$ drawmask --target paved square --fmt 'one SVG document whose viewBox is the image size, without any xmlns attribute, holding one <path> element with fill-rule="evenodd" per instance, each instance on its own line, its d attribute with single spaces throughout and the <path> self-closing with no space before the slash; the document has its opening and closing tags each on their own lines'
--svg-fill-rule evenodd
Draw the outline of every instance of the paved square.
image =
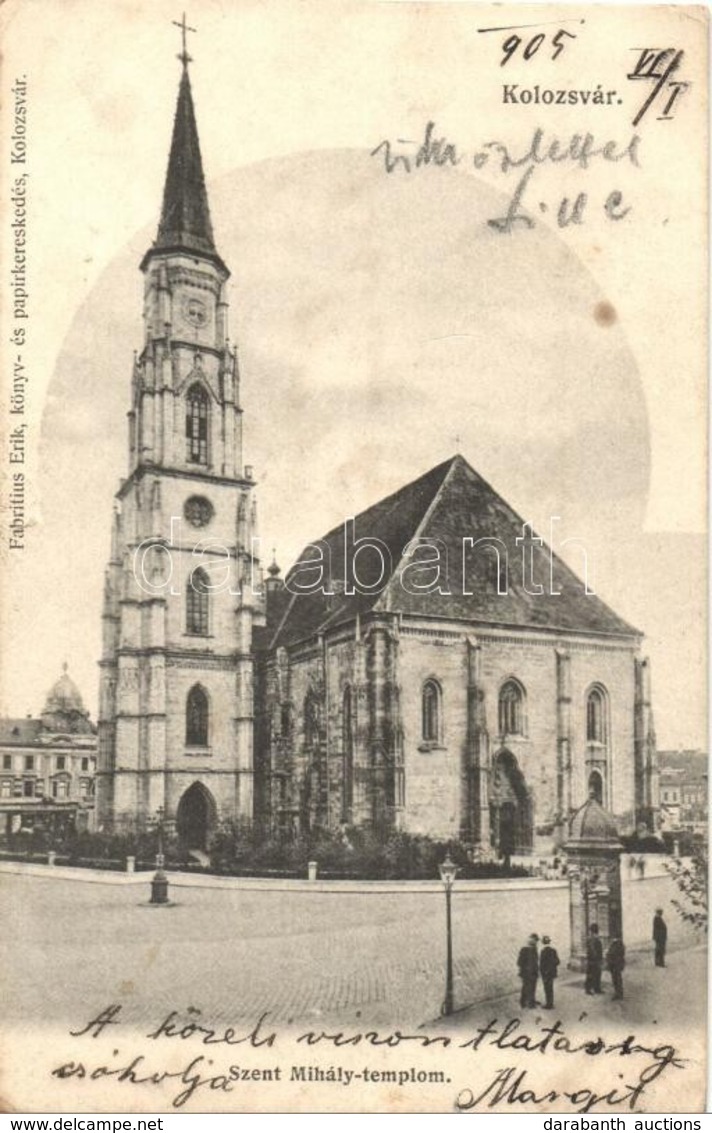
<svg viewBox="0 0 712 1133">
<path fill-rule="evenodd" d="M 70 880 L 4 875 L 2 879 L 7 926 L 4 967 L 11 993 L 6 1007 L 8 1017 L 74 1023 L 88 1011 L 121 1002 L 134 1017 L 152 1021 L 171 1010 L 197 1006 L 214 1020 L 253 1020 L 266 1011 L 271 1021 L 330 1019 L 418 1024 L 439 1016 L 445 983 L 444 899 L 441 892 L 326 892 L 262 890 L 171 885 L 172 907 L 148 906 L 148 882 L 130 885 L 92 884 Z M 523 936 L 531 931 L 550 934 L 565 962 L 568 945 L 568 901 L 565 887 L 510 891 L 459 891 L 455 888 L 453 907 L 456 1006 L 477 1003 L 512 993 L 517 987 L 516 956 Z M 624 921 L 628 947 L 649 947 L 649 923 L 656 904 L 668 906 L 673 890 L 667 877 L 624 885 Z M 671 946 L 690 945 L 694 938 L 670 909 Z"/>
</svg>

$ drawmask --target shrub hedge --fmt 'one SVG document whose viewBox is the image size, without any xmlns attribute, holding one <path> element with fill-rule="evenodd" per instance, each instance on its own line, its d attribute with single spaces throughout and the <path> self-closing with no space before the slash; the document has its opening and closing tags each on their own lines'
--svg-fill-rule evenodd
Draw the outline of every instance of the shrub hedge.
<svg viewBox="0 0 712 1133">
<path fill-rule="evenodd" d="M 258 838 L 249 827 L 228 823 L 214 834 L 209 847 L 210 865 L 205 872 L 233 875 L 306 877 L 309 862 L 316 861 L 320 876 L 360 879 L 438 879 L 440 864 L 448 854 L 458 867 L 460 878 L 524 877 L 533 872 L 520 866 L 505 868 L 503 864 L 482 858 L 458 840 L 438 840 L 422 835 L 347 827 L 336 830 L 315 830 L 311 836 L 292 839 Z M 156 831 L 149 832 L 72 832 L 59 839 L 50 839 L 40 831 L 14 839 L 12 849 L 30 855 L 55 850 L 64 863 L 80 865 L 90 860 L 100 869 L 132 856 L 142 864 L 154 861 L 158 846 Z M 199 872 L 203 869 L 174 835 L 162 839 L 166 866 Z"/>
</svg>

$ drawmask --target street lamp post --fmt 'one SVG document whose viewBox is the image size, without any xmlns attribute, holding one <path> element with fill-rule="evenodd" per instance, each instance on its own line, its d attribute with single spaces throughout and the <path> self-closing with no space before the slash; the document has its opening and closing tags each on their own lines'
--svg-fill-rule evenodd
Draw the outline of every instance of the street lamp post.
<svg viewBox="0 0 712 1133">
<path fill-rule="evenodd" d="M 451 897 L 453 885 L 459 868 L 453 863 L 448 852 L 445 859 L 439 866 L 440 876 L 445 888 L 446 904 L 446 984 L 445 997 L 442 1007 L 442 1014 L 446 1016 L 452 1014 L 454 1009 L 453 990 L 452 930 L 451 907 Z"/>
<path fill-rule="evenodd" d="M 165 860 L 163 850 L 163 821 L 164 807 L 159 807 L 157 812 L 158 818 L 157 832 L 158 836 L 156 860 L 156 871 L 151 882 L 151 904 L 163 904 L 168 903 L 168 880 L 163 868 Z"/>
</svg>

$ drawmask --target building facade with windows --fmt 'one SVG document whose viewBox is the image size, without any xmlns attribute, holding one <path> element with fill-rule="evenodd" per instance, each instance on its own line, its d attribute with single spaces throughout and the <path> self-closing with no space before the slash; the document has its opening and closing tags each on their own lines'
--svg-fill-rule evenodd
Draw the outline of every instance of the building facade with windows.
<svg viewBox="0 0 712 1133">
<path fill-rule="evenodd" d="M 705 831 L 708 819 L 708 781 L 706 753 L 696 750 L 682 750 L 659 752 L 660 780 L 660 817 L 662 827 L 667 830 L 679 830 L 683 829 Z"/>
<path fill-rule="evenodd" d="M 62 675 L 49 692 L 40 718 L 0 718 L 0 837 L 10 840 L 22 830 L 44 829 L 49 833 L 61 833 L 73 827 L 81 829 L 92 828 L 94 815 L 96 756 L 96 732 L 78 689 L 69 676 L 66 665 Z"/>
<path fill-rule="evenodd" d="M 101 824 L 147 824 L 161 816 L 191 846 L 204 848 L 221 822 L 254 823 L 263 834 L 297 835 L 352 824 L 454 837 L 503 853 L 530 851 L 540 837 L 561 841 L 569 817 L 591 793 L 618 817 L 624 829 L 656 827 L 657 779 L 648 669 L 640 633 L 617 616 L 560 561 L 460 455 L 446 461 L 310 546 L 283 581 L 274 563 L 264 584 L 255 550 L 256 516 L 252 471 L 243 464 L 239 370 L 227 327 L 227 268 L 216 248 L 205 187 L 188 70 L 184 59 L 157 238 L 144 257 L 144 342 L 134 364 L 130 402 L 128 472 L 115 498 L 111 558 L 106 574 L 96 793 Z"/>
</svg>

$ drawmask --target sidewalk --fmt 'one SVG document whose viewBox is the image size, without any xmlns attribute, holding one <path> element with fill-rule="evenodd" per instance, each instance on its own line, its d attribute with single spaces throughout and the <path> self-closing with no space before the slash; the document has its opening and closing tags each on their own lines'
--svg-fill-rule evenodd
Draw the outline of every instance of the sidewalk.
<svg viewBox="0 0 712 1133">
<path fill-rule="evenodd" d="M 624 974 L 624 999 L 614 1002 L 610 975 L 605 971 L 602 983 L 603 995 L 587 996 L 584 989 L 585 975 L 559 967 L 560 976 L 555 985 L 555 1008 L 551 1012 L 541 1008 L 523 1010 L 519 1005 L 519 989 L 506 995 L 480 1001 L 456 1013 L 458 1025 L 481 1019 L 485 1008 L 491 1009 L 493 1014 L 570 1021 L 586 1019 L 590 1023 L 620 1022 L 632 1026 L 667 1024 L 689 1031 L 706 1029 L 707 1020 L 707 942 L 667 952 L 666 968 L 655 968 L 652 948 L 628 949 Z M 543 1001 L 543 990 L 540 981 L 537 986 L 537 999 Z"/>
<path fill-rule="evenodd" d="M 165 868 L 170 887 L 175 888 L 344 894 L 443 893 L 443 884 L 439 879 L 417 880 L 334 880 L 317 876 L 313 881 L 303 878 L 246 877 L 182 871 Z M 83 883 L 122 886 L 143 885 L 148 891 L 154 870 L 126 872 L 7 860 L 0 862 L 0 875 L 5 874 L 39 878 L 52 881 L 73 881 Z M 535 877 L 515 878 L 463 879 L 458 881 L 458 892 L 462 894 L 546 890 L 566 890 L 568 885 L 565 879 L 547 880 Z"/>
</svg>

